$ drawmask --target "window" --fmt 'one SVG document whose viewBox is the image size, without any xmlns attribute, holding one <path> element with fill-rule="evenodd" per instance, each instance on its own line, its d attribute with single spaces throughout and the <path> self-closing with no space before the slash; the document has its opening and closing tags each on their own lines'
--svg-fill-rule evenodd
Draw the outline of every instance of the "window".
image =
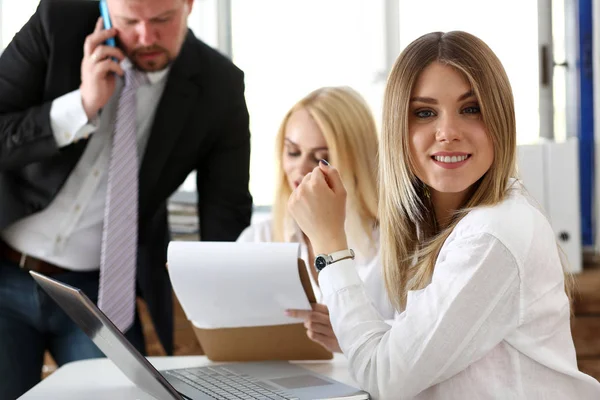
<svg viewBox="0 0 600 400">
<path fill-rule="evenodd" d="M 274 141 L 281 121 L 289 108 L 308 93 L 321 86 L 350 85 L 363 95 L 371 107 L 376 120 L 380 120 L 382 98 L 385 82 L 383 8 L 383 1 L 347 0 L 232 0 L 232 38 L 233 60 L 246 74 L 246 98 L 251 118 L 252 150 L 250 187 L 256 205 L 271 205 L 274 191 Z"/>
<path fill-rule="evenodd" d="M 217 27 L 217 4 L 218 0 L 195 0 L 191 13 L 188 18 L 188 25 L 195 35 L 207 44 L 215 48 L 218 48 Z"/>
<path fill-rule="evenodd" d="M 519 144 L 535 142 L 539 136 L 539 104 L 538 17 L 537 2 L 518 0 L 483 0 L 475 3 L 468 0 L 421 0 L 417 2 L 410 0 L 400 0 L 400 40 L 401 48 L 406 47 L 410 42 L 423 34 L 434 31 L 462 30 L 473 34 L 485 41 L 501 60 L 511 83 L 515 101 L 517 128 L 517 140 Z"/>
<path fill-rule="evenodd" d="M 6 47 L 9 44 L 13 37 L 29 19 L 36 9 L 39 2 L 39 0 L 0 0 L 0 51 Z"/>
</svg>

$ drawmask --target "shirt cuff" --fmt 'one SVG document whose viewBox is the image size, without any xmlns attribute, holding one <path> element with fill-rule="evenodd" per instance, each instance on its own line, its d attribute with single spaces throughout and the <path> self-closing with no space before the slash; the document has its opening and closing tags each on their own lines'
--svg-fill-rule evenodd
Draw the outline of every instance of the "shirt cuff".
<svg viewBox="0 0 600 400">
<path fill-rule="evenodd" d="M 346 259 L 334 263 L 324 268 L 319 274 L 319 283 L 323 296 L 326 297 L 338 291 L 342 290 L 351 286 L 362 285 L 362 281 L 356 270 L 355 261 L 351 259 Z"/>
<path fill-rule="evenodd" d="M 75 90 L 56 99 L 52 103 L 50 114 L 51 127 L 58 147 L 64 147 L 72 143 L 76 142 L 80 139 L 86 137 L 97 129 L 97 117 L 89 123 L 81 101 L 81 95 L 79 90 Z"/>
</svg>

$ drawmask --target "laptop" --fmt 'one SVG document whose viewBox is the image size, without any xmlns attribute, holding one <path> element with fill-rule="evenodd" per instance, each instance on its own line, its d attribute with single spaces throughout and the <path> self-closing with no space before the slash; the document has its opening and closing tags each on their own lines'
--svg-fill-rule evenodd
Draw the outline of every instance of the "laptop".
<svg viewBox="0 0 600 400">
<path fill-rule="evenodd" d="M 33 278 L 42 288 L 93 341 L 104 353 L 136 386 L 157 399 L 197 400 L 232 399 L 287 399 L 302 400 L 325 399 L 369 399 L 368 393 L 285 361 L 249 362 L 160 371 L 156 370 L 145 357 L 141 355 L 116 327 L 81 290 L 32 271 L 29 271 Z"/>
</svg>

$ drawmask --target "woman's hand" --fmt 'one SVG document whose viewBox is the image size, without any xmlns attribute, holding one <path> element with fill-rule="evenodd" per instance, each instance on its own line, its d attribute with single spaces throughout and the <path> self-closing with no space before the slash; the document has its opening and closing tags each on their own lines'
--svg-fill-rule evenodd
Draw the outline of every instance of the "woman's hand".
<svg viewBox="0 0 600 400">
<path fill-rule="evenodd" d="M 305 176 L 300 184 L 292 193 L 288 202 L 288 208 L 292 216 L 302 231 L 309 238 L 315 254 L 328 254 L 348 248 L 345 230 L 346 191 L 344 187 L 340 176 L 337 170 L 322 160 L 316 168 Z"/>
<path fill-rule="evenodd" d="M 331 324 L 328 309 L 326 305 L 313 303 L 312 305 L 313 311 L 303 310 L 287 310 L 285 315 L 296 318 L 300 318 L 304 320 L 304 325 L 307 329 L 307 336 L 312 340 L 320 344 L 331 352 L 342 352 L 338 343 L 337 338 L 334 333 Z"/>
</svg>

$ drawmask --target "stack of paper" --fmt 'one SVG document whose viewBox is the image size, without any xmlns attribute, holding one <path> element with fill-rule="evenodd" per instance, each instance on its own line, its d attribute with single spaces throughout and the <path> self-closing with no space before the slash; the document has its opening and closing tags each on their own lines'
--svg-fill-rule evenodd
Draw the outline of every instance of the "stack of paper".
<svg viewBox="0 0 600 400">
<path fill-rule="evenodd" d="M 264 326 L 300 323 L 299 320 L 285 316 L 284 311 L 288 309 L 298 309 L 311 310 L 310 304 L 301 283 L 298 269 L 299 243 L 249 243 L 227 242 L 170 242 L 168 250 L 168 258 L 169 272 L 174 290 L 188 319 L 197 327 L 208 329 Z"/>
</svg>

